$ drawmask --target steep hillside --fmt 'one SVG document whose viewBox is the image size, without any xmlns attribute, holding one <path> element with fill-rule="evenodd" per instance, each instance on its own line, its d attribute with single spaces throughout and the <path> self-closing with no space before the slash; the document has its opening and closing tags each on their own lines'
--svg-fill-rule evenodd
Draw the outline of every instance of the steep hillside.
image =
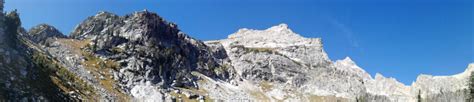
<svg viewBox="0 0 474 102">
<path fill-rule="evenodd" d="M 69 90 L 79 90 L 79 87 L 74 86 L 74 83 L 70 83 L 69 76 L 73 77 L 69 72 L 65 72 L 63 67 L 57 64 L 55 60 L 49 57 L 34 43 L 25 37 L 27 34 L 23 28 L 21 28 L 21 22 L 17 13 L 14 11 L 7 14 L 1 14 L 0 17 L 0 87 L 0 99 L 3 100 L 16 101 L 20 100 L 29 101 L 39 101 L 43 100 L 58 101 L 74 100 L 81 95 L 74 93 L 69 93 Z"/>
</svg>

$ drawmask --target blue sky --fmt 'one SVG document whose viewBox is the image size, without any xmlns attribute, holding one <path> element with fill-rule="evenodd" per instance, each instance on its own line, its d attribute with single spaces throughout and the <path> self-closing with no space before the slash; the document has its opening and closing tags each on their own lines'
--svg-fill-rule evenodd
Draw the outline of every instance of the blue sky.
<svg viewBox="0 0 474 102">
<path fill-rule="evenodd" d="M 6 10 L 18 9 L 23 25 L 27 29 L 41 23 L 46 23 L 56 27 L 67 35 L 74 27 L 89 16 L 93 16 L 99 11 L 107 11 L 122 15 L 145 9 L 156 12 L 167 20 L 178 24 L 181 29 L 192 37 L 202 40 L 222 39 L 241 28 L 264 29 L 282 23 L 287 23 L 293 31 L 307 37 L 322 37 L 325 50 L 332 60 L 342 59 L 347 56 L 351 57 L 357 64 L 372 75 L 378 72 L 388 77 L 393 77 L 408 85 L 420 74 L 447 75 L 455 74 L 464 71 L 468 64 L 474 62 L 474 2 L 467 0 L 432 0 L 428 1 L 414 0 L 401 1 L 397 0 L 363 0 L 353 1 L 335 0 L 329 1 L 261 0 L 242 0 L 238 1 L 226 0 L 204 0 L 198 2 L 195 0 L 72 0 L 6 0 Z"/>
</svg>

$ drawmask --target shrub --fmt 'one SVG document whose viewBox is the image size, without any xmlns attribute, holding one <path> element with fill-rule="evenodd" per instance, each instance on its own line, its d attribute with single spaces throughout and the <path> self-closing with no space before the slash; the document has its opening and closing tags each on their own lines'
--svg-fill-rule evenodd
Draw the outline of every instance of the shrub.
<svg viewBox="0 0 474 102">
<path fill-rule="evenodd" d="M 471 74 L 468 79 L 468 85 L 469 83 L 468 90 L 467 102 L 474 102 L 474 71 L 472 72 L 471 73 Z"/>
<path fill-rule="evenodd" d="M 18 29 L 20 28 L 21 22 L 18 14 L 16 10 L 13 11 L 9 13 L 5 16 L 5 20 L 4 23 L 6 27 L 6 33 L 5 37 L 8 45 L 15 48 L 17 43 L 18 43 L 17 37 L 18 33 Z"/>
</svg>

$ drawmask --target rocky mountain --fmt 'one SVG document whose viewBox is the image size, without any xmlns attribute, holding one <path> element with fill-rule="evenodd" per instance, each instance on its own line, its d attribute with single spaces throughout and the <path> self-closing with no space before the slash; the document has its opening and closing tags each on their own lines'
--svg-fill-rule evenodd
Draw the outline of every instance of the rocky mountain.
<svg viewBox="0 0 474 102">
<path fill-rule="evenodd" d="M 141 96 L 134 94 L 143 91 L 139 88 L 147 85 L 158 86 L 163 88 L 174 87 L 196 87 L 195 78 L 192 77 L 191 72 L 198 72 L 210 77 L 222 79 L 228 78 L 227 72 L 221 73 L 212 72 L 220 67 L 220 63 L 218 63 L 218 59 L 213 57 L 213 53 L 205 44 L 186 35 L 178 29 L 175 24 L 166 22 L 156 14 L 146 11 L 142 11 L 121 17 L 107 12 L 101 12 L 95 16 L 89 18 L 77 27 L 72 34 L 71 37 L 81 42 L 87 43 L 82 50 L 101 60 L 109 61 L 113 69 L 105 72 L 110 72 L 110 77 L 117 82 L 118 88 L 122 89 L 127 93 L 131 93 L 135 96 Z M 101 68 L 100 63 L 93 63 L 91 65 L 96 64 Z M 106 65 L 101 67 L 108 67 Z"/>
<path fill-rule="evenodd" d="M 54 27 L 46 24 L 40 24 L 30 29 L 27 36 L 32 41 L 38 44 L 44 45 L 45 44 L 49 43 L 54 40 L 52 39 L 62 38 L 66 38 L 66 36 Z"/>
<path fill-rule="evenodd" d="M 229 57 L 232 67 L 237 71 L 237 76 L 241 77 L 244 81 L 235 81 L 238 89 L 243 89 L 244 93 L 255 93 L 249 94 L 250 100 L 282 101 L 280 100 L 317 101 L 362 101 L 389 102 L 393 101 L 400 102 L 413 102 L 419 100 L 425 100 L 429 102 L 444 102 L 448 101 L 453 102 L 466 101 L 467 95 L 466 91 L 471 70 L 474 64 L 470 64 L 465 72 L 452 76 L 438 76 L 420 75 L 416 82 L 409 86 L 404 85 L 393 78 L 387 78 L 378 73 L 373 78 L 348 57 L 342 60 L 330 61 L 323 49 L 321 39 L 317 38 L 305 38 L 291 31 L 286 24 L 281 24 L 264 30 L 256 30 L 244 28 L 231 35 L 226 39 L 213 41 L 208 41 L 207 44 L 214 46 L 221 45 L 226 51 Z M 242 83 L 245 86 L 237 86 Z M 417 98 L 420 94 L 421 99 Z M 255 95 L 256 92 L 261 95 Z M 257 85 L 256 88 L 251 86 Z M 231 100 L 232 95 L 229 95 Z"/>
<path fill-rule="evenodd" d="M 88 18 L 78 25 L 67 37 L 52 26 L 43 23 L 27 31 L 22 28 L 20 19 L 15 11 L 0 15 L 0 100 L 15 101 L 21 100 L 28 101 L 162 101 L 170 102 L 175 101 L 193 102 L 198 101 L 266 101 L 341 102 L 413 102 L 417 101 L 430 102 L 459 102 L 466 101 L 469 97 L 469 78 L 474 70 L 474 63 L 470 64 L 465 72 L 451 76 L 442 76 L 420 75 L 412 85 L 408 86 L 401 83 L 395 79 L 385 77 L 381 74 L 377 74 L 373 77 L 360 67 L 349 57 L 341 60 L 332 61 L 325 52 L 321 38 L 306 38 L 294 32 L 285 24 L 281 24 L 262 30 L 243 28 L 232 34 L 225 39 L 210 41 L 200 41 L 189 36 L 180 30 L 176 24 L 168 22 L 157 14 L 145 10 L 121 16 L 106 12 L 101 12 Z"/>
</svg>

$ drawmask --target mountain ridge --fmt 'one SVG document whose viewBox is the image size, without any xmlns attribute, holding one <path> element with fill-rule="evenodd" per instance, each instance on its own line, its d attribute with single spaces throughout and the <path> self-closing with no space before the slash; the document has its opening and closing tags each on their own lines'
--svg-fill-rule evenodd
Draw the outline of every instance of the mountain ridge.
<svg viewBox="0 0 474 102">
<path fill-rule="evenodd" d="M 13 100 L 25 99 L 38 100 L 50 100 L 65 101 L 69 100 L 116 101 L 124 100 L 137 101 L 272 101 L 331 101 L 354 102 L 360 101 L 377 102 L 394 102 L 398 101 L 413 102 L 420 100 L 433 102 L 452 101 L 463 101 L 467 100 L 468 78 L 474 69 L 474 63 L 470 63 L 464 72 L 450 76 L 440 76 L 420 75 L 411 86 L 406 85 L 393 78 L 388 78 L 379 73 L 372 76 L 359 66 L 349 57 L 340 60 L 332 61 L 324 50 L 321 38 L 306 38 L 292 31 L 287 24 L 281 24 L 262 30 L 243 28 L 230 35 L 225 39 L 209 41 L 203 41 L 190 37 L 180 30 L 176 24 L 166 21 L 156 13 L 145 11 L 141 11 L 121 16 L 106 12 L 101 12 L 84 20 L 66 37 L 53 27 L 48 25 L 42 24 L 27 31 L 23 30 L 17 14 L 13 12 L 6 15 L 7 19 L 2 15 L 2 24 L 0 24 L 0 66 L 0 99 Z M 40 79 L 49 83 L 38 83 L 30 80 Z M 15 29 L 9 26 L 9 24 L 14 24 Z M 37 91 L 42 88 L 51 90 Z M 20 59 L 11 59 L 18 56 Z M 43 76 L 35 76 L 36 73 Z M 7 37 L 12 39 L 2 39 Z"/>
</svg>

